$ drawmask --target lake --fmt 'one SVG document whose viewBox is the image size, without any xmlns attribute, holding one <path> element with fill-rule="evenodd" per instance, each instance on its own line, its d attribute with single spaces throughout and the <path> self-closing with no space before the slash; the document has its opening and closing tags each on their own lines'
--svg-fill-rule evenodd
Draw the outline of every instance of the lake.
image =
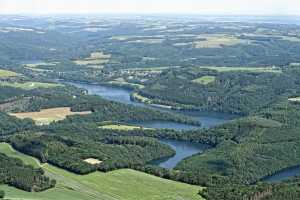
<svg viewBox="0 0 300 200">
<path fill-rule="evenodd" d="M 278 183 L 288 179 L 292 177 L 299 176 L 300 174 L 300 166 L 295 166 L 297 167 L 293 167 L 282 170 L 270 176 L 268 176 L 262 179 L 262 181 L 272 183 Z"/>
<path fill-rule="evenodd" d="M 179 111 L 167 110 L 163 108 L 155 107 L 145 104 L 137 102 L 132 101 L 130 97 L 132 90 L 107 86 L 84 83 L 65 82 L 63 83 L 69 84 L 87 90 L 89 94 L 94 95 L 98 95 L 108 100 L 114 101 L 126 104 L 137 106 L 150 108 L 155 109 L 162 111 L 167 111 L 182 114 L 188 116 L 200 122 L 202 127 L 206 128 L 215 126 L 226 122 L 235 118 L 236 116 L 227 114 L 217 113 L 212 112 L 186 111 Z M 152 162 L 159 166 L 167 168 L 173 168 L 182 160 L 195 154 L 202 152 L 209 147 L 204 144 L 194 143 L 194 142 L 171 140 L 159 140 L 168 145 L 175 150 L 176 154 L 172 157 L 158 160 Z M 196 126 L 173 122 L 159 121 L 152 121 L 150 122 L 136 122 L 132 124 L 134 124 L 150 128 L 165 128 L 179 130 L 189 130 L 199 128 L 201 127 Z"/>
<path fill-rule="evenodd" d="M 174 168 L 181 160 L 195 154 L 201 153 L 211 147 L 208 145 L 206 145 L 198 143 L 193 143 L 186 141 L 182 141 L 170 140 L 162 139 L 161 142 L 168 145 L 176 151 L 176 155 L 172 157 L 168 158 L 159 159 L 152 162 L 150 163 L 153 164 L 158 165 L 158 166 L 170 169 Z"/>
</svg>

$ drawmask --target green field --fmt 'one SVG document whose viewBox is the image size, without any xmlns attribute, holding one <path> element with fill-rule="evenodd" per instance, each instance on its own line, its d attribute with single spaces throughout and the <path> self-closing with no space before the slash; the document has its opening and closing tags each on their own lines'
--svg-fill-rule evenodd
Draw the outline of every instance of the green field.
<svg viewBox="0 0 300 200">
<path fill-rule="evenodd" d="M 261 73 L 265 72 L 280 73 L 282 72 L 281 69 L 274 67 L 225 67 L 207 66 L 201 66 L 198 68 L 202 69 L 206 69 L 215 70 L 219 72 L 229 72 L 233 71 L 250 72 L 254 72 Z"/>
<path fill-rule="evenodd" d="M 97 172 L 87 175 L 77 175 L 58 168 L 48 164 L 41 164 L 35 159 L 31 157 L 15 151 L 7 143 L 0 143 L 0 152 L 2 152 L 9 156 L 20 158 L 26 163 L 36 166 L 40 166 L 46 171 L 46 175 L 57 180 L 58 182 L 56 188 L 39 193 L 29 193 L 4 185 L 0 185 L 0 190 L 4 190 L 6 193 L 6 199 L 25 200 L 201 200 L 202 198 L 197 194 L 200 188 L 200 187 L 172 181 L 160 178 L 140 172 L 128 169 L 117 170 L 112 172 L 106 173 Z"/>
<path fill-rule="evenodd" d="M 206 85 L 215 81 L 216 77 L 214 76 L 202 76 L 202 77 L 192 80 L 192 82 L 204 85 Z"/>
<path fill-rule="evenodd" d="M 15 77 L 20 75 L 12 71 L 4 70 L 0 69 L 0 78 Z"/>
<path fill-rule="evenodd" d="M 119 130 L 123 130 L 128 131 L 138 129 L 149 129 L 151 128 L 146 128 L 138 126 L 128 125 L 116 124 L 113 124 L 109 125 L 105 125 L 98 127 L 104 129 Z"/>
<path fill-rule="evenodd" d="M 18 82 L 13 83 L 9 82 L 0 82 L 0 86 L 12 87 L 27 90 L 29 90 L 43 88 L 48 88 L 61 87 L 64 85 L 51 83 L 33 82 L 17 83 Z"/>
</svg>

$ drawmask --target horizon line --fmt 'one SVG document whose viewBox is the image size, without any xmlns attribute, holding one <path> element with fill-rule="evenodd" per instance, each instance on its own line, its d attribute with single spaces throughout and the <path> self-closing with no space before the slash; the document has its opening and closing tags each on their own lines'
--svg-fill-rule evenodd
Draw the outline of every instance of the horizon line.
<svg viewBox="0 0 300 200">
<path fill-rule="evenodd" d="M 236 14 L 228 13 L 221 13 L 223 14 L 217 13 L 209 13 L 204 14 L 198 13 L 193 13 L 177 12 L 179 13 L 173 12 L 156 12 L 150 13 L 152 12 L 146 13 L 141 13 L 135 12 L 137 13 L 131 12 L 101 12 L 103 13 L 97 12 L 90 12 L 92 13 L 84 12 L 56 12 L 58 13 L 53 12 L 45 13 L 25 12 L 21 13 L 22 12 L 15 12 L 1 13 L 0 11 L 0 15 L 18 15 L 16 16 L 29 15 L 39 16 L 54 15 L 83 15 L 87 16 L 96 15 L 132 15 L 148 16 L 151 15 L 166 15 L 164 16 L 176 15 L 199 16 L 220 17 L 224 16 L 233 17 L 291 17 L 295 16 L 300 17 L 300 14 L 263 14 L 259 13 L 247 14 L 242 14 L 234 13 Z"/>
</svg>

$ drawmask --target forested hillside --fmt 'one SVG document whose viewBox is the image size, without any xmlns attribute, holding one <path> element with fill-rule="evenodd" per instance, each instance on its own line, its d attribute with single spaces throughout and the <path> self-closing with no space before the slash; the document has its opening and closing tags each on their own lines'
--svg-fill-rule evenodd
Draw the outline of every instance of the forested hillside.
<svg viewBox="0 0 300 200">
<path fill-rule="evenodd" d="M 45 176 L 44 175 L 44 171 L 40 168 L 35 170 L 32 166 L 24 165 L 21 160 L 13 158 L 8 157 L 5 155 L 1 153 L 0 156 L 0 161 L 1 159 L 0 166 L 0 183 L 4 183 L 24 190 L 30 192 L 34 191 L 37 192 L 45 190 L 54 187 L 56 182 Z"/>
</svg>

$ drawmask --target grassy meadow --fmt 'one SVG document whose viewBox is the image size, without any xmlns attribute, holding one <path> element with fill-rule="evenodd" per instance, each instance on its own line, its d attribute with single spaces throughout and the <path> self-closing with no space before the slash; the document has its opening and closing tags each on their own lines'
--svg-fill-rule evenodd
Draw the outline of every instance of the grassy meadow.
<svg viewBox="0 0 300 200">
<path fill-rule="evenodd" d="M 202 77 L 192 80 L 192 82 L 204 85 L 206 85 L 215 81 L 216 77 L 214 76 L 202 76 Z"/>
<path fill-rule="evenodd" d="M 127 169 L 118 170 L 107 173 L 96 172 L 88 175 L 77 175 L 58 168 L 48 164 L 40 164 L 36 159 L 18 152 L 11 148 L 11 146 L 5 143 L 0 143 L 0 152 L 10 156 L 19 158 L 28 164 L 31 164 L 42 167 L 45 171 L 46 175 L 57 180 L 57 184 L 55 188 L 39 193 L 30 193 L 5 185 L 0 185 L 0 190 L 4 190 L 6 193 L 6 199 L 23 200 L 142 200 L 199 200 L 203 199 L 198 195 L 198 191 L 202 188 L 199 187 L 160 178 L 133 170 Z"/>
</svg>

